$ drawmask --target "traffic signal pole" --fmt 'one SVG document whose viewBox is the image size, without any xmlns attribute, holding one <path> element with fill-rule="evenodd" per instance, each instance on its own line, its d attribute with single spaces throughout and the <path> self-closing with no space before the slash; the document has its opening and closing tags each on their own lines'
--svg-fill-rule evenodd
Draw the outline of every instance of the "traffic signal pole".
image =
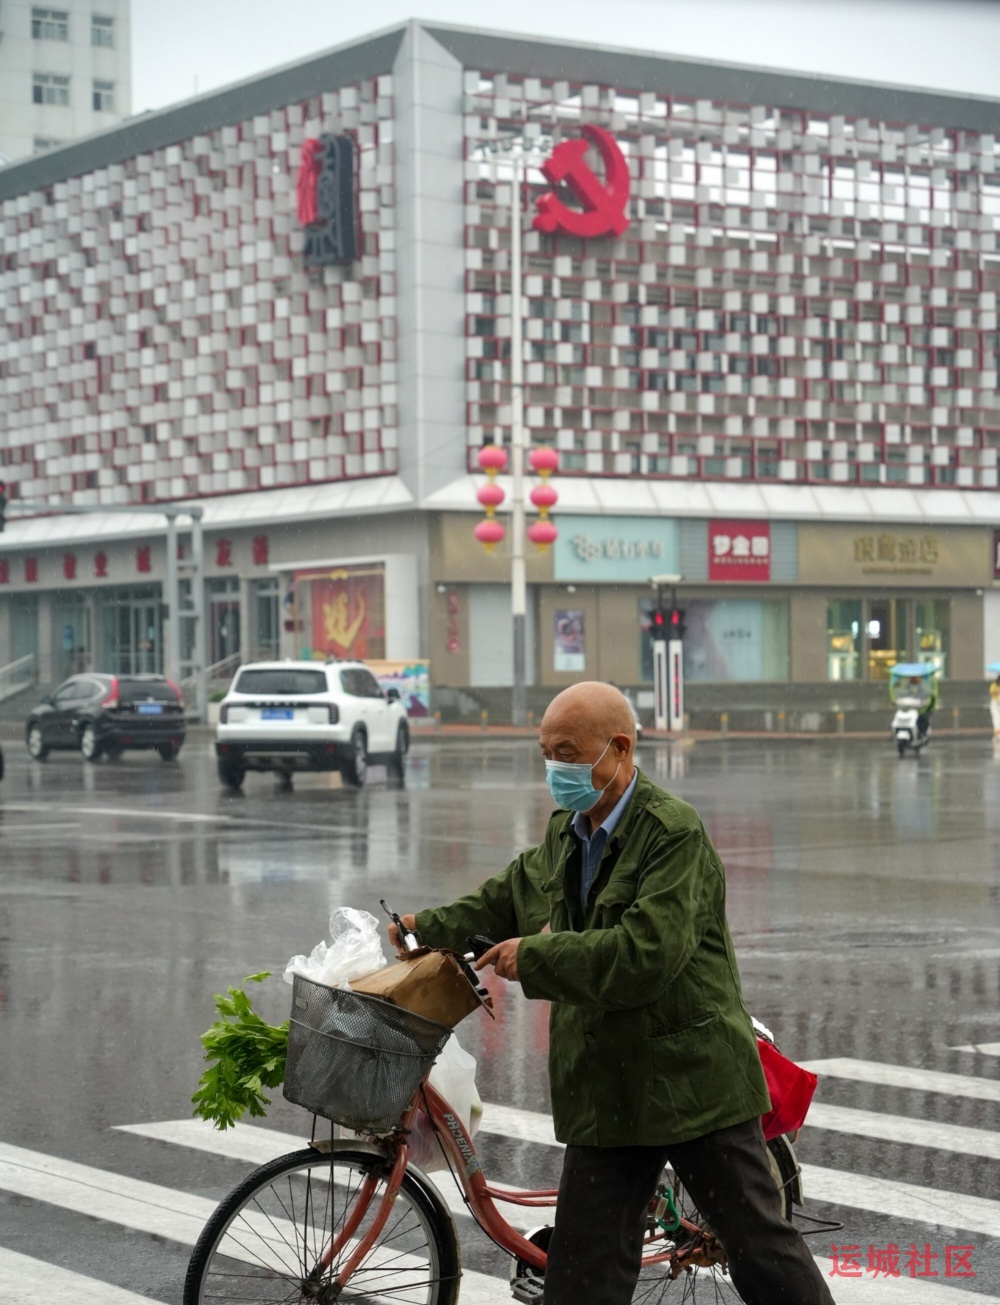
<svg viewBox="0 0 1000 1305">
<path fill-rule="evenodd" d="M 651 576 L 650 583 L 656 589 L 657 599 L 649 621 L 652 644 L 654 712 L 654 725 L 657 730 L 681 733 L 684 729 L 684 699 L 683 654 L 684 613 L 677 605 L 676 585 L 682 578 L 678 575 Z M 664 588 L 669 585 L 671 589 L 671 603 L 669 609 L 664 604 Z"/>
</svg>

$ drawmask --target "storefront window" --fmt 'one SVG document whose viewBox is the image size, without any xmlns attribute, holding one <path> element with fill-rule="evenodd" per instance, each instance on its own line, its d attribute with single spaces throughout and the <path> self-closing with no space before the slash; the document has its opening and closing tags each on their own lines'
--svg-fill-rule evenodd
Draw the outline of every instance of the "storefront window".
<svg viewBox="0 0 1000 1305">
<path fill-rule="evenodd" d="M 861 672 L 860 653 L 862 641 L 862 605 L 860 600 L 846 599 L 834 599 L 827 604 L 827 679 L 838 681 L 858 680 Z"/>
<path fill-rule="evenodd" d="M 261 659 L 276 659 L 280 654 L 280 612 L 279 585 L 277 576 L 266 580 L 258 581 L 256 587 L 256 636 L 254 657 Z"/>
<path fill-rule="evenodd" d="M 827 605 L 827 677 L 830 681 L 887 679 L 891 666 L 902 661 L 931 661 L 942 673 L 946 673 L 950 631 L 950 604 L 948 600 L 912 598 L 879 597 L 875 598 L 831 598 Z"/>
<path fill-rule="evenodd" d="M 947 658 L 950 639 L 950 603 L 946 600 L 926 600 L 916 599 L 914 603 L 914 659 L 921 662 L 932 662 L 944 676 L 947 672 Z"/>
<path fill-rule="evenodd" d="M 691 681 L 723 682 L 728 681 L 780 682 L 789 679 L 789 607 L 785 600 L 726 599 L 713 601 L 680 601 L 685 614 L 684 677 Z M 648 613 L 653 604 L 647 599 L 640 603 L 641 670 L 644 681 L 652 680 L 652 656 L 648 625 Z"/>
<path fill-rule="evenodd" d="M 907 602 L 903 599 L 873 599 L 868 602 L 866 626 L 868 649 L 868 667 L 870 679 L 887 679 L 890 666 L 908 659 L 907 616 Z"/>
</svg>

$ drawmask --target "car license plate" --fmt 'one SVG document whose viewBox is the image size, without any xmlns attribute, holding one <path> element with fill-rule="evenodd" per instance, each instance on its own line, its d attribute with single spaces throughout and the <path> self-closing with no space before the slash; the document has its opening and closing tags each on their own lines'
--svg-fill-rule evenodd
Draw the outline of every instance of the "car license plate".
<svg viewBox="0 0 1000 1305">
<path fill-rule="evenodd" d="M 163 713 L 163 705 L 159 703 L 140 703 L 138 706 L 138 713 L 144 715 L 159 715 Z"/>
<path fill-rule="evenodd" d="M 287 708 L 263 708 L 261 711 L 261 720 L 291 720 L 295 717 L 293 709 Z"/>
</svg>

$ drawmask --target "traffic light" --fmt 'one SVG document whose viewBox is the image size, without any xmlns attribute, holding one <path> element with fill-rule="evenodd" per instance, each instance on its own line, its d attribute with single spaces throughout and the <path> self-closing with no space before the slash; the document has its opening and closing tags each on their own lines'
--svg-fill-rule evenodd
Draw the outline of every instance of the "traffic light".
<svg viewBox="0 0 1000 1305">
<path fill-rule="evenodd" d="M 0 532 L 3 532 L 5 525 L 5 517 L 8 499 L 7 500 L 6 483 L 0 480 Z"/>
<path fill-rule="evenodd" d="M 670 639 L 682 639 L 685 632 L 685 614 L 683 610 L 674 606 L 667 614 L 667 624 Z"/>
<path fill-rule="evenodd" d="M 668 638 L 668 613 L 663 609 L 655 608 L 650 611 L 649 618 L 649 633 L 653 640 L 664 639 Z"/>
</svg>

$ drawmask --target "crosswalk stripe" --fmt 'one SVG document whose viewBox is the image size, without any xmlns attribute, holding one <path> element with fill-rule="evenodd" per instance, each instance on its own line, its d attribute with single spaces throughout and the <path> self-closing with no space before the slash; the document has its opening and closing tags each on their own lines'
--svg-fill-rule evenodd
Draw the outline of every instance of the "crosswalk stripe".
<svg viewBox="0 0 1000 1305">
<path fill-rule="evenodd" d="M 824 1075 L 885 1086 L 899 1087 L 976 1099 L 1000 1102 L 1000 1081 L 892 1064 L 847 1058 L 833 1058 L 803 1062 L 803 1066 L 820 1076 Z"/>
<path fill-rule="evenodd" d="M 0 1143 L 0 1188 L 140 1231 L 156 1234 L 191 1246 L 215 1204 L 203 1198 Z M 889 1213 L 902 1218 L 991 1233 L 1000 1225 L 1000 1203 L 807 1166 L 803 1169 L 808 1192 L 816 1199 Z M 117 1130 L 257 1164 L 303 1146 L 303 1136 L 243 1124 L 223 1135 L 197 1119 L 124 1126 Z M 875 1305 L 875 1301 L 894 1300 L 912 1305 L 964 1305 L 956 1288 L 926 1280 L 872 1278 L 837 1278 L 835 1294 L 843 1305 Z M 87 1280 L 82 1285 L 58 1280 L 46 1296 L 13 1297 L 10 1305 L 52 1305 L 61 1299 L 76 1305 L 136 1305 L 140 1297 L 102 1285 L 94 1296 Z M 496 1305 L 499 1278 L 466 1269 L 462 1284 L 462 1305 Z M 446 1175 L 441 1176 L 446 1201 L 456 1215 L 468 1215 Z M 974 1305 L 1000 1305 L 1000 1297 L 976 1293 Z M 545 1219 L 544 1211 L 517 1212 L 522 1229 L 525 1212 L 533 1225 Z M 823 1274 L 829 1274 L 829 1259 L 816 1256 Z"/>
<path fill-rule="evenodd" d="M 1000 1133 L 969 1127 L 851 1108 L 835 1106 L 815 1101 L 809 1109 L 806 1128 L 820 1128 L 837 1132 L 1000 1160 Z"/>
<path fill-rule="evenodd" d="M 807 1198 L 911 1221 L 996 1236 L 1000 1225 L 1000 1201 L 860 1174 L 854 1174 L 803 1163 L 802 1170 L 804 1191 Z"/>
<path fill-rule="evenodd" d="M 148 1234 L 163 1237 L 183 1245 L 192 1246 L 216 1206 L 216 1202 L 176 1190 L 0 1142 L 0 1189 Z M 463 1270 L 461 1293 L 462 1305 L 495 1305 L 498 1279 L 475 1271 Z M 132 1305 L 132 1297 L 120 1302 L 110 1301 L 108 1305 Z M 102 1305 L 106 1297 L 95 1298 L 94 1305 Z M 280 1149 L 297 1149 L 301 1139 L 295 1138 L 295 1147 Z M 53 1305 L 51 1296 L 45 1305 Z"/>
<path fill-rule="evenodd" d="M 1000 1056 L 1000 1042 L 993 1043 L 971 1044 L 965 1044 L 956 1046 L 949 1048 L 953 1050 L 989 1056 Z"/>
<path fill-rule="evenodd" d="M 50 1305 L 62 1301 L 76 1305 L 159 1305 L 153 1299 L 17 1252 L 0 1247 L 0 1280 L 3 1284 L 3 1299 L 6 1305 Z"/>
</svg>

